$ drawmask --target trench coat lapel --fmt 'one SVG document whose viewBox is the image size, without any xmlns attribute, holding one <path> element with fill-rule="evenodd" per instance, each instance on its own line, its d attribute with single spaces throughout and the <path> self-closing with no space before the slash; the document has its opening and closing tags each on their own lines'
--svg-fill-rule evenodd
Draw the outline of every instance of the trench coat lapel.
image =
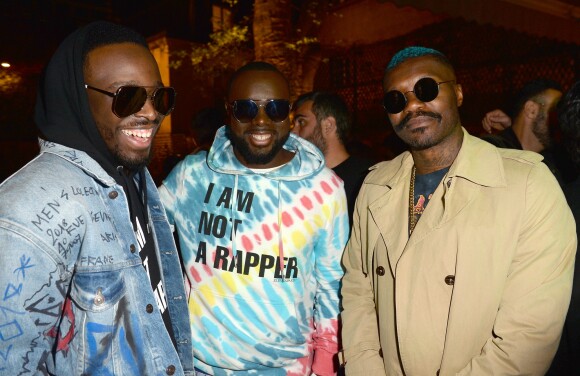
<svg viewBox="0 0 580 376">
<path fill-rule="evenodd" d="M 441 227 L 452 220 L 476 198 L 485 186 L 497 187 L 506 186 L 505 176 L 503 170 L 501 157 L 496 148 L 486 142 L 469 135 L 464 129 L 464 135 L 463 144 L 454 162 L 447 173 L 441 181 L 427 207 L 416 226 L 407 246 L 410 247 L 426 238 L 434 230 Z"/>
<path fill-rule="evenodd" d="M 486 142 L 471 136 L 464 130 L 463 144 L 454 162 L 434 193 L 432 198 L 410 238 L 408 236 L 408 201 L 411 170 L 414 162 L 410 153 L 406 152 L 389 163 L 380 176 L 370 176 L 364 184 L 373 184 L 385 188 L 379 190 L 376 198 L 369 205 L 370 215 L 386 246 L 391 272 L 396 275 L 396 265 L 407 249 L 421 241 L 427 239 L 430 233 L 452 220 L 480 194 L 483 186 L 491 186 L 498 187 L 506 185 L 505 178 L 500 155 L 496 148 Z M 387 222 L 385 218 L 398 218 Z"/>
<path fill-rule="evenodd" d="M 375 199 L 369 205 L 370 216 L 379 233 L 375 236 L 380 236 L 386 247 L 389 264 L 392 273 L 395 274 L 396 264 L 402 253 L 408 240 L 408 200 L 400 198 L 408 197 L 411 169 L 413 165 L 413 161 L 410 153 L 406 152 L 390 162 L 387 169 L 382 170 L 381 176 L 371 176 L 365 183 L 377 185 L 377 194 Z"/>
<path fill-rule="evenodd" d="M 408 204 L 404 200 L 400 200 L 401 195 L 408 194 L 408 189 L 409 183 L 405 184 L 400 184 L 389 191 L 372 204 L 369 208 L 371 215 L 379 230 L 382 238 L 386 246 L 390 269 L 393 275 L 395 274 L 396 264 L 402 253 L 408 240 Z M 394 220 L 389 226 L 383 218 L 400 218 L 400 220 Z"/>
</svg>

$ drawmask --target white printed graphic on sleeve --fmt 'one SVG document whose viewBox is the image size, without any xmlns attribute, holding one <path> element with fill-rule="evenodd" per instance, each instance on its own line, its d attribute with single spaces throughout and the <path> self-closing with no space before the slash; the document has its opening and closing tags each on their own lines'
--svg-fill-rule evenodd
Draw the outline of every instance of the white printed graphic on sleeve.
<svg viewBox="0 0 580 376">
<path fill-rule="evenodd" d="M 167 308 L 167 299 L 165 294 L 163 284 L 161 279 L 157 286 L 154 290 L 154 295 L 159 309 L 162 315 Z M 135 218 L 137 227 L 136 231 L 136 235 L 140 253 L 144 247 L 146 242 L 146 238 L 145 236 L 138 218 Z M 148 278 L 151 282 L 149 267 L 149 260 L 147 255 L 143 260 L 143 265 L 146 271 Z"/>
</svg>

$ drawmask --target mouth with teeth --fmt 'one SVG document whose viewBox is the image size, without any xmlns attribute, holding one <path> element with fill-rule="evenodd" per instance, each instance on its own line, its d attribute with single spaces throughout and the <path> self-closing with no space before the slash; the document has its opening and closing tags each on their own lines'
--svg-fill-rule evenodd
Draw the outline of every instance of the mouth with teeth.
<svg viewBox="0 0 580 376">
<path fill-rule="evenodd" d="M 147 147 L 151 144 L 154 134 L 155 128 L 148 129 L 126 129 L 120 130 L 128 139 L 133 145 L 140 148 Z"/>
<path fill-rule="evenodd" d="M 249 137 L 252 143 L 257 146 L 262 146 L 266 145 L 270 143 L 273 137 L 274 136 L 270 133 L 249 133 Z"/>
</svg>

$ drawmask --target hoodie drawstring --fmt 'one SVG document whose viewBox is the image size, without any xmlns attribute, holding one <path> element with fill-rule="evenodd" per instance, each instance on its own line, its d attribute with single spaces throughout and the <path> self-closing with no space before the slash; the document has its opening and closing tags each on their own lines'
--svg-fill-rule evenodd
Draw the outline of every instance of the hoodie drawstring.
<svg viewBox="0 0 580 376">
<path fill-rule="evenodd" d="M 280 182 L 279 180 L 277 181 L 278 185 L 278 235 L 279 251 L 280 265 L 280 269 L 281 273 L 283 272 L 284 268 L 284 251 L 282 237 L 282 228 L 283 224 L 282 220 L 281 197 L 281 193 Z"/>
<path fill-rule="evenodd" d="M 232 203 L 230 208 L 231 214 L 232 232 L 232 255 L 236 254 L 237 250 L 236 249 L 236 236 L 237 230 L 236 232 L 235 217 L 235 212 L 236 212 L 235 208 L 237 204 L 238 179 L 238 174 L 234 175 L 234 188 L 232 194 Z"/>
</svg>

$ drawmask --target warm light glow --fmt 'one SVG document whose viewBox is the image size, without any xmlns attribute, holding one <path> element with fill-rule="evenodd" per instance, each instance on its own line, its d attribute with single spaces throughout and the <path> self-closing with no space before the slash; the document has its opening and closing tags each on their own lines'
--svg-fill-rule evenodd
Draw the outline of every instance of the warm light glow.
<svg viewBox="0 0 580 376">
<path fill-rule="evenodd" d="M 9 68 L 11 66 L 10 63 L 6 62 L 2 62 L 1 64 L 0 62 L 0 66 L 2 66 L 4 68 Z"/>
</svg>

